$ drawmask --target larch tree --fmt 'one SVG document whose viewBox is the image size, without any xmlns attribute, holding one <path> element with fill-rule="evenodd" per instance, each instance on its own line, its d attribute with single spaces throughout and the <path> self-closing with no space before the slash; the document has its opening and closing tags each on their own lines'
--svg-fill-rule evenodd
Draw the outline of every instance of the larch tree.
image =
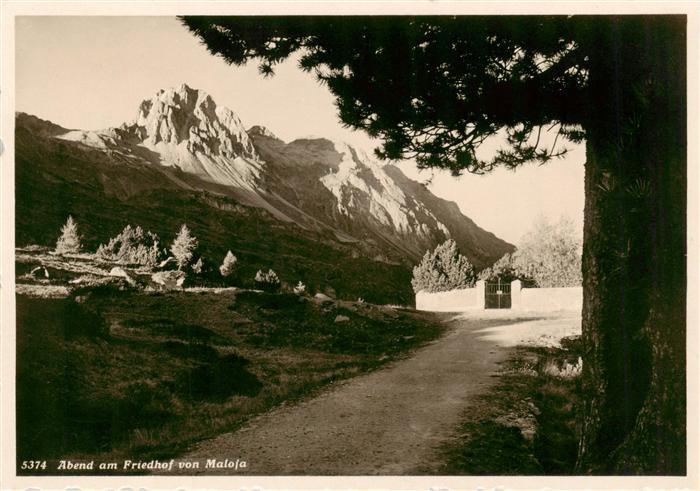
<svg viewBox="0 0 700 491">
<path fill-rule="evenodd" d="M 300 68 L 314 73 L 334 94 L 341 122 L 382 140 L 378 155 L 390 159 L 413 158 L 422 167 L 484 173 L 500 165 L 511 169 L 531 160 L 542 163 L 566 154 L 568 142 L 586 142 L 583 277 L 584 404 L 582 408 L 578 471 L 584 473 L 684 474 L 686 460 L 685 369 L 686 229 L 686 17 L 669 15 L 625 16 L 396 16 L 184 17 L 180 19 L 211 51 L 230 63 L 241 64 L 256 58 L 262 75 L 273 74 L 275 65 L 298 51 Z M 483 159 L 475 151 L 486 139 L 505 134 L 504 146 L 491 157 Z"/>
<path fill-rule="evenodd" d="M 198 244 L 196 237 L 192 236 L 190 231 L 186 224 L 183 224 L 171 246 L 171 252 L 178 266 L 178 269 L 181 270 L 190 262 L 193 256 L 193 253 Z"/>
<path fill-rule="evenodd" d="M 231 275 L 234 271 L 236 267 L 238 261 L 236 256 L 229 250 L 224 258 L 222 263 L 219 268 L 221 276 L 226 277 Z"/>
<path fill-rule="evenodd" d="M 66 222 L 61 229 L 61 234 L 56 243 L 55 252 L 59 254 L 76 253 L 80 251 L 81 247 L 81 237 L 78 235 L 77 224 L 74 220 L 71 215 L 69 215 Z"/>
</svg>

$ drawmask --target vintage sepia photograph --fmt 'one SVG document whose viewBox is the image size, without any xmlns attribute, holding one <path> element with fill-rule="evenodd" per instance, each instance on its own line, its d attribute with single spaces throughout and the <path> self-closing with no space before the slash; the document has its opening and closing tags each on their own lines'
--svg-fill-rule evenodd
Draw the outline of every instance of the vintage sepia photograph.
<svg viewBox="0 0 700 491">
<path fill-rule="evenodd" d="M 696 20 L 684 6 L 668 11 L 591 13 L 542 8 L 516 12 L 461 7 L 387 11 L 277 8 L 236 10 L 235 2 L 199 10 L 81 12 L 49 10 L 3 16 L 3 30 L 11 29 L 12 48 L 3 52 L 3 71 L 12 58 L 13 91 L 3 85 L 3 122 L 3 198 L 12 214 L 3 243 L 2 296 L 3 381 L 3 447 L 15 450 L 3 458 L 5 477 L 88 477 L 433 476 L 679 477 L 673 487 L 697 488 L 697 397 L 697 176 L 697 154 L 689 151 L 689 96 L 697 106 L 696 82 L 688 77 L 697 56 Z"/>
</svg>

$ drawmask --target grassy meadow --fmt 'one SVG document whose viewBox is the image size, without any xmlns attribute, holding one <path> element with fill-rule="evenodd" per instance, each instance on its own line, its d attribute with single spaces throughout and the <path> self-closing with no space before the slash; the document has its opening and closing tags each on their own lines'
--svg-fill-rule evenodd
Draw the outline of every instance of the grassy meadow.
<svg viewBox="0 0 700 491">
<path fill-rule="evenodd" d="M 110 284 L 74 289 L 67 298 L 46 298 L 17 294 L 17 460 L 153 458 L 176 456 L 193 443 L 236 428 L 248 419 L 283 402 L 298 399 L 336 381 L 371 370 L 440 335 L 444 327 L 430 314 L 354 302 L 326 300 L 290 293 L 269 293 L 238 289 L 198 289 L 164 292 L 136 290 Z"/>
</svg>

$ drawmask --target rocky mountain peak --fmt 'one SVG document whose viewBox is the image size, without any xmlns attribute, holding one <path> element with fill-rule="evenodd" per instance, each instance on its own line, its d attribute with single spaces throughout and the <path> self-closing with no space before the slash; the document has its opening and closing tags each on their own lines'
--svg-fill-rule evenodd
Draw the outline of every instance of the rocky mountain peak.
<svg viewBox="0 0 700 491">
<path fill-rule="evenodd" d="M 200 153 L 208 156 L 257 158 L 253 145 L 239 117 L 230 109 L 217 105 L 207 93 L 182 84 L 177 88 L 161 89 L 152 97 L 141 102 L 135 122 L 127 128 L 145 144 L 149 146 L 167 145 L 184 146 L 192 154 Z"/>
<path fill-rule="evenodd" d="M 279 138 L 268 128 L 264 126 L 259 125 L 255 125 L 251 127 L 247 131 L 250 136 L 260 136 L 279 140 Z"/>
</svg>

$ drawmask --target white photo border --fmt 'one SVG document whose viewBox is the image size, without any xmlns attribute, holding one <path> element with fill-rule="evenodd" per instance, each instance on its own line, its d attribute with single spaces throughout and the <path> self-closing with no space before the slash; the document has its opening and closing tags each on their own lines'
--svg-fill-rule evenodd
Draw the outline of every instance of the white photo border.
<svg viewBox="0 0 700 491">
<path fill-rule="evenodd" d="M 698 128 L 698 14 L 700 6 L 699 2 L 596 2 L 574 1 L 565 2 L 377 1 L 240 1 L 163 2 L 157 1 L 107 1 L 81 2 L 0 0 L 0 143 L 0 198 L 3 204 L 0 219 L 0 442 L 0 489 L 122 489 L 407 489 L 442 490 L 477 489 L 700 489 L 698 441 L 700 430 L 698 425 L 699 365 L 698 265 L 700 202 L 698 198 L 699 171 Z M 144 16 L 209 15 L 318 15 L 322 14 L 406 15 L 545 14 L 687 14 L 688 92 L 688 183 L 687 244 L 688 248 L 687 339 L 687 477 L 649 477 L 600 476 L 580 477 L 466 476 L 363 476 L 359 477 L 225 476 L 84 476 L 17 476 L 15 458 L 15 368 L 14 171 L 15 17 L 37 15 Z"/>
</svg>

